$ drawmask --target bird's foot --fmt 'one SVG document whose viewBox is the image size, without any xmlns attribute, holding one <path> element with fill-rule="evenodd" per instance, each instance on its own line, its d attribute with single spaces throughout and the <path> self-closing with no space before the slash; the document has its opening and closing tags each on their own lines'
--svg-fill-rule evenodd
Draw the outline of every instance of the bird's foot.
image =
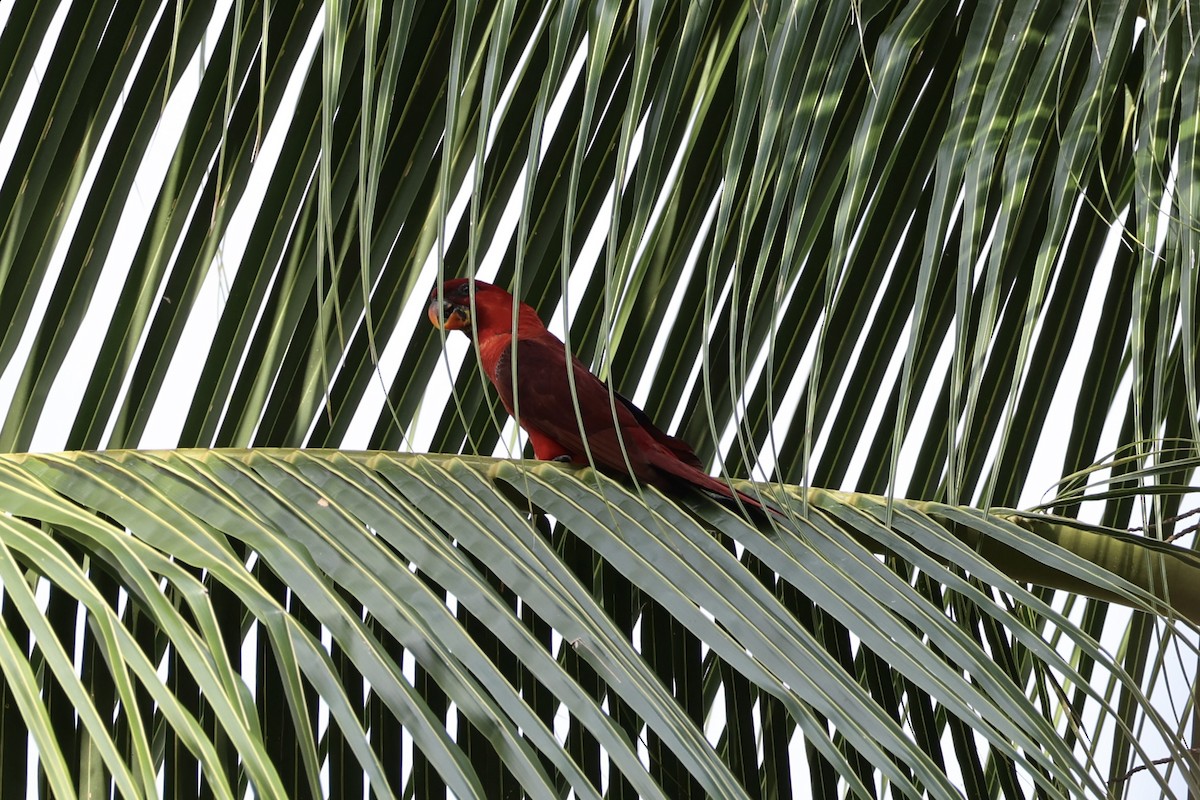
<svg viewBox="0 0 1200 800">
<path fill-rule="evenodd" d="M 574 459 L 568 454 L 561 454 L 549 460 L 560 463 L 569 463 Z"/>
</svg>

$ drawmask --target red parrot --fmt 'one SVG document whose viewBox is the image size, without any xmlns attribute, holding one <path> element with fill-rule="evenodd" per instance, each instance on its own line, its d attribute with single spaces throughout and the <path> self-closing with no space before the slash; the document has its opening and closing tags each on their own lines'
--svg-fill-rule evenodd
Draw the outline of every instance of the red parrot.
<svg viewBox="0 0 1200 800">
<path fill-rule="evenodd" d="M 436 327 L 476 334 L 481 364 L 507 410 L 527 433 L 538 459 L 590 464 L 613 476 L 633 476 L 640 482 L 668 490 L 683 483 L 728 500 L 738 500 L 752 507 L 766 511 L 760 502 L 707 474 L 691 446 L 659 429 L 642 410 L 620 395 L 613 393 L 577 358 L 569 357 L 562 341 L 548 331 L 533 308 L 517 301 L 509 292 L 486 282 L 457 278 L 432 291 L 427 315 Z M 518 415 L 514 411 L 512 355 L 514 339 L 517 345 Z M 570 358 L 579 418 L 565 367 Z M 513 306 L 517 305 L 517 325 L 513 335 Z M 474 285 L 474 310 L 472 314 L 470 291 Z M 587 438 L 581 435 L 579 419 Z"/>
</svg>

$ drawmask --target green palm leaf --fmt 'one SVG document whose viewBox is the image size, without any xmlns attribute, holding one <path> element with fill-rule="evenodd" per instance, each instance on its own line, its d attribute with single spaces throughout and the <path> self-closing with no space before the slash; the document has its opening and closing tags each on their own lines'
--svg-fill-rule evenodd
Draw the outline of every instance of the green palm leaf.
<svg viewBox="0 0 1200 800">
<path fill-rule="evenodd" d="M 13 3 L 0 6 L 0 310 L 0 510 L 0 782 L 8 795 L 238 796 L 488 796 L 1134 796 L 1196 792 L 1192 687 L 1199 609 L 1189 533 L 1200 433 L 1196 346 L 1198 21 L 1189 2 L 619 3 Z M 584 360 L 726 476 L 745 477 L 791 512 L 787 526 L 745 520 L 717 506 L 554 467 L 481 457 L 528 453 L 460 337 L 444 340 L 422 318 L 428 291 L 441 277 L 479 274 L 532 303 Z"/>
<path fill-rule="evenodd" d="M 924 504 L 902 505 L 888 529 L 883 499 L 813 491 L 813 516 L 767 535 L 709 504 L 698 518 L 653 492 L 643 500 L 618 484 L 554 467 L 451 458 L 305 451 L 179 451 L 4 458 L 3 489 L 12 515 L 2 532 L 6 586 L 47 579 L 85 608 L 90 635 L 106 658 L 89 666 L 123 688 L 114 703 L 126 703 L 139 688 L 159 700 L 131 731 L 175 724 L 218 795 L 237 792 L 238 774 L 226 774 L 199 719 L 215 719 L 218 741 L 229 741 L 258 793 L 286 793 L 263 750 L 270 735 L 244 689 L 259 697 L 274 683 L 291 682 L 287 709 L 307 738 L 320 729 L 305 692 L 316 690 L 330 711 L 328 728 L 300 744 L 313 753 L 328 752 L 336 725 L 377 795 L 398 794 L 413 765 L 371 749 L 385 734 L 362 726 L 361 697 L 383 706 L 384 727 L 402 728 L 456 795 L 487 794 L 485 776 L 448 736 L 438 713 L 405 675 L 404 660 L 418 662 L 476 732 L 476 747 L 490 747 L 505 780 L 533 795 L 556 793 L 556 785 L 592 792 L 582 766 L 565 751 L 553 717 L 566 711 L 637 792 L 650 797 L 674 793 L 646 773 L 637 748 L 652 731 L 708 795 L 741 796 L 746 791 L 703 733 L 723 711 L 712 698 L 692 718 L 647 661 L 667 643 L 621 629 L 590 574 L 573 569 L 568 553 L 584 546 L 612 568 L 605 581 L 626 581 L 643 606 L 631 610 L 646 625 L 655 605 L 710 649 L 707 657 L 774 702 L 851 784 L 858 781 L 841 747 L 876 762 L 897 790 L 953 797 L 957 791 L 933 761 L 836 660 L 785 599 L 800 591 L 912 683 L 1053 794 L 1075 786 L 1102 793 L 1103 775 L 1058 738 L 1057 725 L 951 616 L 877 560 L 866 543 L 906 558 L 991 617 L 1068 685 L 1088 691 L 1089 701 L 1112 716 L 1111 702 L 1042 638 L 1050 625 L 1090 655 L 1092 667 L 1126 683 L 1132 679 L 1088 634 L 963 544 L 973 538 L 1038 548 L 1044 562 L 1146 611 L 1171 612 L 1165 596 L 1197 611 L 1182 600 L 1200 573 L 1200 563 L 1175 553 L 1171 584 L 1154 593 L 1002 518 Z M 203 690 L 198 708 L 189 708 L 159 686 L 152 667 L 124 627 L 120 608 L 95 593 L 89 575 L 116 573 L 131 591 L 125 615 L 143 614 Z M 260 624 L 254 635 L 273 651 L 278 675 L 245 671 L 236 645 L 221 636 L 214 598 L 201 588 L 197 573 Z M 125 792 L 139 794 L 123 757 L 98 720 L 118 712 L 74 695 L 106 767 Z M 60 683 L 78 681 L 49 623 L 34 606 L 18 605 Z M 628 718 L 599 713 L 577 674 L 584 663 L 596 674 L 610 708 L 620 702 Z M 1000 605 L 959 569 L 1003 589 L 1034 616 Z M 532 507 L 553 514 L 570 531 L 553 540 L 538 530 Z M 1144 718 L 1165 737 L 1172 725 L 1139 693 Z M 319 637 L 327 633 L 347 662 L 337 673 Z M 555 699 L 541 709 L 518 689 L 532 684 Z M 556 631 L 557 645 L 548 648 L 534 633 L 542 623 Z M 1133 732 L 1113 723 L 1142 759 L 1149 759 Z M 20 664 L 5 660 L 5 678 L 21 687 Z M 1164 555 L 1129 537 L 1142 560 Z M 292 621 L 302 604 L 317 629 Z M 91 554 L 83 564 L 68 551 L 73 545 Z M 288 587 L 283 597 L 271 590 L 271 577 Z M 937 523 L 938 517 L 954 521 L 957 534 Z M 745 548 L 740 559 L 721 537 Z"/>
</svg>

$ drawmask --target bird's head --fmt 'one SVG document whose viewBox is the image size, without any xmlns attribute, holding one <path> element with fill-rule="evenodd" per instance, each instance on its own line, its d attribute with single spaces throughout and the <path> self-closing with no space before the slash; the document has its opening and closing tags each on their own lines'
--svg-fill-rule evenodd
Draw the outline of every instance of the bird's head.
<svg viewBox="0 0 1200 800">
<path fill-rule="evenodd" d="M 517 302 L 511 294 L 497 286 L 480 281 L 462 278 L 458 278 L 447 281 L 431 292 L 428 308 L 428 315 L 434 326 L 448 330 L 462 330 L 469 333 L 474 329 L 479 336 L 484 337 L 493 332 L 510 332 L 512 328 L 513 305 Z M 519 303 L 521 322 L 528 315 L 536 316 L 532 309 Z M 472 307 L 472 286 L 474 294 L 474 306 Z"/>
</svg>

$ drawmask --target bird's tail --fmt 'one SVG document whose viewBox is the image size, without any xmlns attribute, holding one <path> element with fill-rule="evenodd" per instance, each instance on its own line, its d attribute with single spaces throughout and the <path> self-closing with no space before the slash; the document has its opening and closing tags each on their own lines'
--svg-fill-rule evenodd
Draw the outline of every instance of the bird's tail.
<svg viewBox="0 0 1200 800">
<path fill-rule="evenodd" d="M 762 513 L 771 515 L 784 520 L 790 519 L 787 514 L 741 491 L 734 489 L 724 481 L 709 475 L 701 470 L 681 462 L 669 463 L 665 465 L 655 465 L 659 470 L 712 496 L 716 499 L 730 501 L 743 504 Z"/>
</svg>

